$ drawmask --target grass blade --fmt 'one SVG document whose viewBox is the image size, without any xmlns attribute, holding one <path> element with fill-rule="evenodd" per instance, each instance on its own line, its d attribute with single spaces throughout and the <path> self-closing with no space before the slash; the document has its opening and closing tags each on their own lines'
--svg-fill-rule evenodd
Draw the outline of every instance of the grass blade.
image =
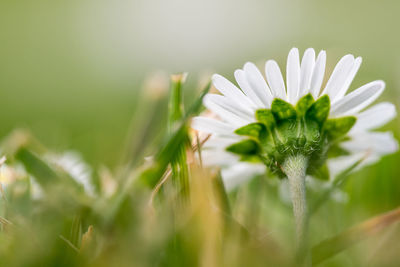
<svg viewBox="0 0 400 267">
<path fill-rule="evenodd" d="M 397 222 L 400 222 L 400 208 L 391 211 L 377 216 L 367 220 L 327 240 L 323 241 L 317 245 L 313 247 L 312 252 L 312 263 L 317 264 L 329 258 L 334 256 L 340 252 L 350 247 L 356 243 L 365 239 L 385 229 L 390 225 Z"/>
</svg>

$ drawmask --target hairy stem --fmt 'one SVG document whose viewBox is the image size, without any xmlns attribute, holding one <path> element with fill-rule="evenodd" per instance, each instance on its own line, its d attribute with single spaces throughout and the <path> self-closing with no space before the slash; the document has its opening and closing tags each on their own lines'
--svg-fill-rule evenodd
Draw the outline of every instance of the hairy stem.
<svg viewBox="0 0 400 267">
<path fill-rule="evenodd" d="M 296 243 L 299 255 L 302 259 L 307 261 L 308 256 L 307 235 L 307 210 L 306 193 L 305 182 L 306 172 L 308 164 L 308 158 L 301 154 L 288 157 L 283 164 L 282 168 L 287 177 L 289 181 L 290 192 L 292 201 L 294 217 L 296 229 Z"/>
</svg>

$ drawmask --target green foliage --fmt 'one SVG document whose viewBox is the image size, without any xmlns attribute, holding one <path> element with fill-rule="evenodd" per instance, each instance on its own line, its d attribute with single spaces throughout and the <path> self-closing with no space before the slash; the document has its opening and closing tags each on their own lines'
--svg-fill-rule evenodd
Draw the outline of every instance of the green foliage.
<svg viewBox="0 0 400 267">
<path fill-rule="evenodd" d="M 314 102 L 314 99 L 311 94 L 307 94 L 300 99 L 296 105 L 296 110 L 298 114 L 299 117 L 303 117 L 307 111 L 311 106 Z"/>
<path fill-rule="evenodd" d="M 251 140 L 247 139 L 249 140 L 244 140 L 237 143 L 231 145 L 226 148 L 227 151 L 237 154 L 242 155 L 247 155 L 245 156 L 252 155 L 256 155 L 260 152 L 260 148 L 257 142 L 253 140 Z"/>
<path fill-rule="evenodd" d="M 307 142 L 306 146 L 314 146 L 312 145 L 318 143 L 323 139 L 321 136 L 320 126 L 316 121 L 308 119 L 305 119 L 304 130 L 304 134 L 306 139 L 308 143 Z"/>
<path fill-rule="evenodd" d="M 314 172 L 313 173 L 314 177 L 321 180 L 328 181 L 330 179 L 330 175 L 329 170 L 326 164 L 324 164 Z"/>
<path fill-rule="evenodd" d="M 182 119 L 183 113 L 184 113 L 182 88 L 184 82 L 185 76 L 185 74 L 176 74 L 171 77 L 170 93 L 169 110 L 169 126 L 173 128 L 173 124 Z"/>
<path fill-rule="evenodd" d="M 265 135 L 266 130 L 265 125 L 261 123 L 252 123 L 235 130 L 235 132 L 236 134 L 244 136 L 248 136 L 258 138 L 264 133 Z"/>
<path fill-rule="evenodd" d="M 222 181 L 209 172 L 196 173 L 189 165 L 191 189 L 198 190 L 198 194 L 191 193 L 191 203 L 180 209 L 172 206 L 173 186 L 170 178 L 157 194 L 154 202 L 149 205 L 149 186 L 140 189 L 136 182 L 145 170 L 158 170 L 148 178 L 153 186 L 169 171 L 170 162 L 180 157 L 182 143 L 187 144 L 187 127 L 180 132 L 180 120 L 169 134 L 166 130 L 168 124 L 167 97 L 147 87 L 140 91 L 142 74 L 156 62 L 173 70 L 188 61 L 191 69 L 201 70 L 206 62 L 223 70 L 233 69 L 231 63 L 259 55 L 274 58 L 266 49 L 279 54 L 279 65 L 284 69 L 284 56 L 292 40 L 299 44 L 315 44 L 329 49 L 324 85 L 338 58 L 348 49 L 368 60 L 366 68 L 362 67 L 350 89 L 381 76 L 389 86 L 382 97 L 399 104 L 398 65 L 400 35 L 395 33 L 395 25 L 400 25 L 400 1 L 345 1 L 303 2 L 299 12 L 293 8 L 293 1 L 280 1 L 278 6 L 266 1 L 254 1 L 251 5 L 231 3 L 225 21 L 210 11 L 209 2 L 170 4 L 154 1 L 49 1 L 1 1 L 0 6 L 2 44 L 0 51 L 1 136 L 5 137 L 16 127 L 27 127 L 46 147 L 23 146 L 18 155 L 7 150 L 2 142 L 0 155 L 8 158 L 0 173 L 0 266 L 13 267 L 28 266 L 88 266 L 93 267 L 126 266 L 298 266 L 291 261 L 293 254 L 293 226 L 291 206 L 284 203 L 280 197 L 279 181 L 261 176 L 246 182 L 227 195 L 222 185 L 219 190 L 209 191 L 207 186 L 199 186 L 198 181 Z M 341 176 L 346 183 L 330 187 L 327 193 L 323 187 L 308 188 L 307 197 L 320 207 L 311 211 L 310 243 L 313 247 L 313 266 L 400 266 L 400 235 L 399 224 L 388 225 L 394 215 L 370 235 L 363 231 L 341 235 L 341 231 L 358 224 L 367 218 L 400 206 L 400 152 L 360 171 Z M 47 153 L 58 153 L 66 149 L 78 150 L 92 166 L 94 183 L 98 185 L 95 196 L 89 196 L 67 180 L 71 178 L 48 160 Z M 239 57 L 236 49 L 225 49 L 226 60 L 212 54 L 219 48 L 188 41 L 188 36 L 197 36 L 196 40 L 208 40 L 223 28 L 227 35 L 224 43 L 234 43 L 238 35 L 251 40 L 256 29 L 271 22 L 271 14 L 277 19 L 272 33 L 255 36 L 255 40 L 244 42 Z M 268 110 L 273 119 L 257 120 L 274 129 L 262 145 L 267 154 L 276 151 L 274 140 L 279 135 L 272 113 Z M 307 140 L 324 140 L 324 136 L 315 134 L 316 119 L 306 119 L 299 125 Z M 185 83 L 186 114 L 198 114 L 187 109 L 193 101 L 197 101 L 194 78 Z M 329 145 L 328 158 L 348 154 L 336 144 L 347 136 L 342 136 Z M 400 135 L 400 120 L 396 119 L 384 129 L 393 130 L 397 139 Z M 348 195 L 347 201 L 336 202 L 330 196 L 337 196 L 338 187 Z M 31 195 L 38 182 L 42 188 L 44 197 L 32 199 Z M 103 181 L 115 182 L 116 191 L 108 196 Z M 232 20 L 240 17 L 247 27 L 238 27 Z M 306 142 L 308 152 L 317 147 L 315 142 Z M 295 28 L 279 23 L 283 20 L 296 23 Z M 270 163 L 274 167 L 280 156 L 275 154 Z M 230 209 L 224 208 L 217 199 L 224 199 Z M 159 154 L 151 160 L 144 162 L 143 158 Z M 119 212 L 109 221 L 109 214 L 114 214 L 114 209 Z M 199 112 L 201 104 L 199 100 L 194 108 Z M 362 241 L 349 249 L 355 239 Z M 133 25 L 147 20 L 149 24 Z M 222 3 L 215 2 L 216 10 Z M 129 187 L 128 179 L 135 182 Z M 188 163 L 194 159 L 187 155 Z M 218 37 L 209 42 L 219 42 Z"/>
<path fill-rule="evenodd" d="M 257 110 L 255 115 L 257 120 L 258 121 L 262 123 L 269 129 L 273 129 L 276 125 L 275 119 L 271 110 L 265 109 L 261 109 Z"/>
<path fill-rule="evenodd" d="M 292 260 L 294 253 L 292 207 L 281 200 L 277 180 L 267 179 L 262 175 L 227 193 L 220 174 L 214 169 L 203 168 L 198 158 L 203 151 L 190 145 L 189 119 L 201 111 L 201 100 L 208 88 L 184 112 L 182 100 L 169 105 L 182 107 L 182 113 L 175 120 L 163 121 L 164 126 L 171 123 L 168 131 L 160 133 L 160 140 L 153 146 L 147 147 L 143 150 L 154 156 L 148 161 L 122 165 L 114 170 L 104 170 L 100 163 L 93 168 L 92 182 L 98 184 L 98 190 L 90 194 L 70 173 L 50 160 L 48 150 L 32 138 L 22 138 L 18 135 L 4 140 L 2 147 L 7 159 L 0 176 L 0 266 L 194 266 L 200 263 L 212 266 L 296 266 Z M 329 178 L 327 167 L 317 160 L 324 162 L 326 157 L 344 155 L 335 139 L 333 144 L 326 139 L 329 132 L 341 133 L 340 140 L 346 137 L 344 128 L 348 121 L 323 121 L 324 131 L 320 131 L 321 124 L 303 108 L 310 105 L 306 95 L 303 105 L 296 105 L 296 116 L 289 116 L 287 120 L 277 119 L 271 110 L 263 109 L 256 112 L 257 122 L 238 129 L 236 133 L 250 138 L 231 146 L 230 150 L 249 163 L 263 161 L 275 175 L 281 176 L 279 164 L 286 155 L 302 151 L 309 153 L 313 166 L 308 173 L 324 181 Z M 331 186 L 307 191 L 307 196 L 312 204 L 310 210 L 310 235 L 314 246 L 312 260 L 316 264 L 329 259 L 328 265 L 347 266 L 350 260 L 352 266 L 364 266 L 358 248 L 347 250 L 354 242 L 373 235 L 366 231 L 345 231 L 337 236 L 337 229 L 345 229 L 362 221 L 366 216 L 385 211 L 382 206 L 379 210 L 365 203 L 357 194 L 364 183 L 376 184 L 364 179 L 367 173 L 361 173 L 363 179 L 349 179 L 349 174 L 363 161 L 361 160 L 334 179 Z M 354 181 L 362 181 L 356 186 L 350 185 L 345 189 L 353 194 L 349 203 L 337 203 L 330 198 L 340 187 Z M 400 203 L 390 199 L 385 192 L 396 192 L 396 186 L 378 188 L 364 193 L 371 197 L 383 197 L 394 207 Z M 399 235 L 396 230 L 387 238 L 386 229 L 381 232 L 385 240 L 381 248 L 397 248 Z M 179 201 L 182 189 L 175 181 L 182 173 L 188 180 L 188 201 Z M 377 218 L 372 222 L 382 222 L 372 231 L 377 232 L 394 219 L 391 214 L 390 220 Z M 397 263 L 398 255 L 378 252 L 371 258 L 382 256 Z M 380 186 L 397 182 L 393 179 L 379 179 Z M 374 239 L 362 244 L 375 249 Z M 390 178 L 384 166 L 378 173 Z M 322 145 L 329 146 L 328 152 L 319 149 Z M 41 190 L 41 194 L 36 195 L 37 185 Z M 392 164 L 396 164 L 398 160 L 394 158 Z"/>
<path fill-rule="evenodd" d="M 296 142 L 300 139 L 299 130 L 299 125 L 297 121 L 293 120 L 284 120 L 286 121 L 282 121 L 278 124 L 277 131 L 276 131 L 278 135 L 277 142 L 277 143 L 288 148 L 289 148 Z"/>
<path fill-rule="evenodd" d="M 326 133 L 329 139 L 333 140 L 342 137 L 348 133 L 355 123 L 356 122 L 356 118 L 352 116 L 348 116 L 350 117 L 346 117 L 331 119 L 327 120 L 324 126 L 324 130 Z"/>
<path fill-rule="evenodd" d="M 306 113 L 306 117 L 312 120 L 313 120 L 317 121 L 321 126 L 327 118 L 329 114 L 330 106 L 330 100 L 328 95 L 323 95 L 325 96 L 320 97 L 317 101 L 313 103 Z"/>
<path fill-rule="evenodd" d="M 140 176 L 139 181 L 141 181 L 149 187 L 153 187 L 159 182 L 160 178 L 167 168 L 170 163 L 176 160 L 173 156 L 171 159 L 171 155 L 182 154 L 182 148 L 187 145 L 188 139 L 188 122 L 192 115 L 198 113 L 201 107 L 202 100 L 208 92 L 210 88 L 210 84 L 208 84 L 201 94 L 199 98 L 194 102 L 180 122 L 180 126 L 170 137 L 166 144 L 158 152 L 155 157 L 155 164 L 154 164 L 143 172 Z M 182 105 L 179 101 L 173 100 L 176 105 L 180 106 Z"/>
<path fill-rule="evenodd" d="M 340 147 L 338 143 L 333 143 L 329 148 L 327 154 L 328 157 L 332 158 L 342 156 L 349 155 L 349 152 L 344 149 Z"/>
<path fill-rule="evenodd" d="M 52 168 L 51 168 L 45 163 L 31 152 L 25 148 L 21 148 L 16 154 L 16 158 L 20 160 L 24 165 L 27 171 L 36 177 L 37 177 L 38 181 L 41 185 L 45 186 L 51 183 L 55 183 L 60 182 L 61 178 L 56 174 Z"/>
<path fill-rule="evenodd" d="M 295 119 L 296 117 L 296 111 L 293 107 L 292 105 L 281 99 L 277 98 L 275 99 L 274 99 L 271 106 L 271 110 L 274 116 L 277 121 L 281 121 L 291 119 Z"/>
<path fill-rule="evenodd" d="M 71 178 L 72 177 L 60 170 L 56 170 L 38 156 L 33 153 L 28 149 L 22 146 L 17 152 L 15 156 L 24 166 L 27 172 L 35 177 L 38 182 L 41 186 L 49 186 L 59 184 L 68 184 L 73 187 L 77 190 L 83 190 L 81 186 L 75 182 L 75 180 Z"/>
<path fill-rule="evenodd" d="M 176 123 L 177 123 L 182 119 L 184 111 L 182 86 L 186 77 L 185 78 L 186 74 L 176 74 L 171 76 L 171 83 L 170 90 L 171 92 L 169 106 L 169 127 L 170 131 L 175 128 Z M 182 144 L 179 148 L 176 156 L 171 162 L 172 178 L 176 184 L 177 191 L 182 193 L 183 196 L 187 196 L 188 192 L 189 181 L 188 183 L 189 175 L 187 165 L 186 149 L 188 148 L 189 142 L 182 142 Z"/>
<path fill-rule="evenodd" d="M 150 187 L 154 187 L 160 179 L 160 178 L 167 168 L 170 163 L 175 160 L 174 156 L 176 156 L 180 150 L 182 145 L 186 142 L 188 137 L 187 134 L 188 129 L 186 124 L 182 124 L 178 130 L 172 135 L 165 146 L 156 154 L 155 159 L 155 164 L 154 164 L 143 172 L 138 180 L 141 181 L 145 184 Z M 171 154 L 173 156 L 171 159 Z"/>
</svg>

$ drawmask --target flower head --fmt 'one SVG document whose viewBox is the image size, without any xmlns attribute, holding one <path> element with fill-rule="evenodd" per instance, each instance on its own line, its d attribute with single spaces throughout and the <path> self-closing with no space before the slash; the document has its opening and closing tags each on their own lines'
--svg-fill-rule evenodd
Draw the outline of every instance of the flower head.
<svg viewBox="0 0 400 267">
<path fill-rule="evenodd" d="M 265 78 L 253 63 L 246 63 L 243 68 L 235 71 L 235 77 L 238 87 L 217 73 L 212 78 L 214 86 L 221 94 L 208 94 L 204 99 L 204 105 L 213 113 L 215 118 L 202 116 L 193 118 L 192 126 L 195 130 L 212 134 L 211 138 L 204 144 L 202 154 L 204 164 L 220 166 L 226 187 L 231 188 L 256 173 L 264 173 L 266 168 L 279 176 L 284 177 L 281 167 L 285 159 L 289 156 L 299 154 L 306 156 L 308 160 L 307 174 L 319 178 L 326 179 L 339 173 L 364 157 L 363 164 L 375 162 L 383 155 L 395 152 L 398 148 L 397 143 L 390 132 L 381 133 L 371 131 L 387 123 L 397 115 L 393 104 L 385 102 L 364 110 L 381 95 L 386 84 L 382 81 L 373 81 L 347 94 L 350 86 L 361 64 L 362 58 L 347 54 L 339 61 L 324 88 L 322 85 L 325 73 L 326 53 L 322 50 L 316 58 L 314 49 L 308 48 L 300 62 L 298 48 L 293 48 L 288 54 L 285 83 L 278 64 L 273 60 L 267 60 L 265 67 Z"/>
</svg>

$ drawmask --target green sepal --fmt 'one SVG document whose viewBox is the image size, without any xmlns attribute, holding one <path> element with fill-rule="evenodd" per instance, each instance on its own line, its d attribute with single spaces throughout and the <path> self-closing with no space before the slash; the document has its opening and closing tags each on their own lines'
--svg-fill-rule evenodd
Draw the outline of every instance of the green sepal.
<svg viewBox="0 0 400 267">
<path fill-rule="evenodd" d="M 240 161 L 248 162 L 253 163 L 262 163 L 262 161 L 261 161 L 259 156 L 257 155 L 243 155 L 240 157 Z"/>
<path fill-rule="evenodd" d="M 324 130 L 330 140 L 336 139 L 343 136 L 347 134 L 348 131 L 352 128 L 356 121 L 356 117 L 350 116 L 346 117 L 344 117 L 332 119 L 330 119 L 326 121 L 324 126 Z"/>
<path fill-rule="evenodd" d="M 249 124 L 244 126 L 240 128 L 235 130 L 235 133 L 239 135 L 246 136 L 248 136 L 258 138 L 264 135 L 265 136 L 266 131 L 266 127 L 264 124 L 260 123 L 251 123 Z"/>
<path fill-rule="evenodd" d="M 334 145 L 331 145 L 327 152 L 327 156 L 328 158 L 332 158 L 342 156 L 349 155 L 350 153 L 346 150 L 342 148 L 337 144 L 332 144 Z"/>
<path fill-rule="evenodd" d="M 318 169 L 314 171 L 313 176 L 314 177 L 321 180 L 328 181 L 330 179 L 330 175 L 329 170 L 326 163 Z"/>
<path fill-rule="evenodd" d="M 324 95 L 311 105 L 311 107 L 307 110 L 306 115 L 307 118 L 312 119 L 316 121 L 321 125 L 324 123 L 327 118 L 329 114 L 330 108 L 330 100 L 328 95 Z"/>
<path fill-rule="evenodd" d="M 271 110 L 267 109 L 260 109 L 256 111 L 255 116 L 257 120 L 258 121 L 262 123 L 269 129 L 271 129 L 275 127 L 276 126 L 276 122 Z"/>
<path fill-rule="evenodd" d="M 303 96 L 298 102 L 296 106 L 296 110 L 299 117 L 303 117 L 307 111 L 311 106 L 314 102 L 314 99 L 311 94 L 306 94 L 308 95 Z"/>
<path fill-rule="evenodd" d="M 284 150 L 288 147 L 292 147 L 290 146 L 295 145 L 295 143 L 299 136 L 299 132 L 298 125 L 297 121 L 293 120 L 285 120 L 287 121 L 282 121 L 278 127 L 276 132 L 278 136 L 278 138 L 281 144 L 278 144 L 278 146 L 282 145 Z M 280 150 L 279 147 L 278 150 Z"/>
<path fill-rule="evenodd" d="M 295 119 L 297 115 L 296 111 L 292 105 L 279 98 L 275 98 L 277 99 L 274 99 L 271 106 L 271 110 L 273 114 L 277 121 L 281 121 L 291 119 Z"/>
<path fill-rule="evenodd" d="M 237 154 L 242 155 L 246 155 L 248 156 L 253 155 L 257 155 L 261 149 L 260 148 L 259 144 L 255 141 L 253 140 L 247 139 L 231 145 L 226 148 L 227 151 Z"/>
<path fill-rule="evenodd" d="M 315 149 L 315 147 L 319 145 L 322 139 L 322 137 L 320 131 L 320 127 L 318 123 L 316 121 L 307 119 L 305 121 L 304 134 L 307 141 L 305 147 L 307 150 L 311 149 L 311 150 Z"/>
</svg>

